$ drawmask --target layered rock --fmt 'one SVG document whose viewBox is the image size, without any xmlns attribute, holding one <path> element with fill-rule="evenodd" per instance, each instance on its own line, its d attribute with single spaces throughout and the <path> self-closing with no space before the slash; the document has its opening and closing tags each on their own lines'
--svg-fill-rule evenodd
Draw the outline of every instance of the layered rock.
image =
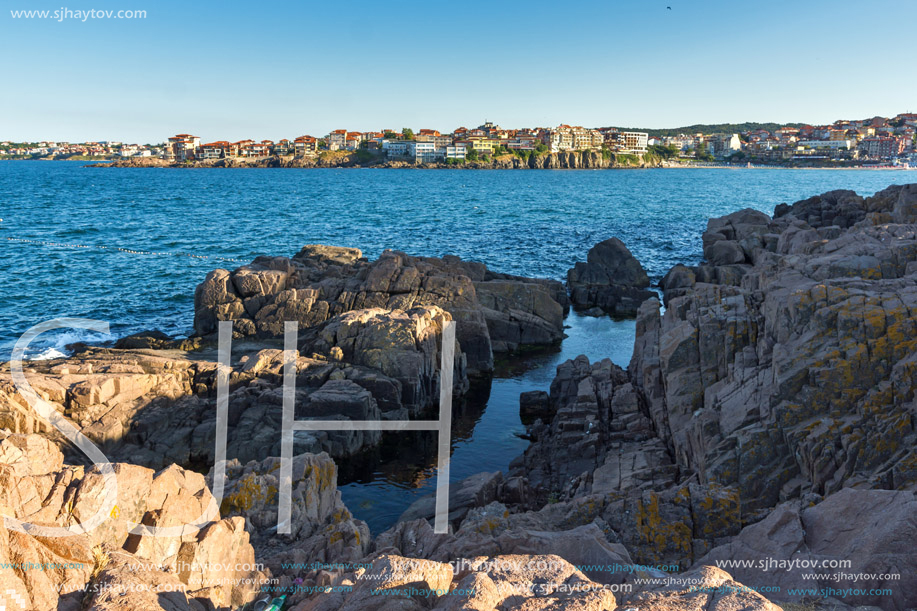
<svg viewBox="0 0 917 611">
<path fill-rule="evenodd" d="M 573 305 L 583 309 L 596 309 L 611 315 L 621 317 L 633 317 L 642 302 L 657 295 L 649 289 L 649 279 L 641 264 L 618 238 L 611 238 L 597 244 L 589 250 L 586 262 L 578 262 L 567 272 L 567 283 Z"/>
<path fill-rule="evenodd" d="M 506 491 L 499 497 L 513 506 L 527 508 L 553 503 L 552 515 L 563 515 L 559 520 L 541 516 L 542 523 L 558 530 L 600 521 L 611 539 L 624 544 L 638 563 L 689 565 L 719 542 L 741 530 L 738 490 L 713 483 L 699 485 L 674 459 L 667 444 L 657 436 L 640 391 L 631 382 L 627 373 L 607 359 L 592 364 L 582 356 L 559 365 L 547 402 L 555 414 L 547 422 L 537 421 L 527 429 L 534 442 L 511 466 L 510 479 L 520 480 L 520 487 L 527 491 L 521 503 Z"/>
<path fill-rule="evenodd" d="M 226 482 L 220 514 L 241 519 L 247 524 L 259 561 L 264 563 L 274 576 L 282 578 L 285 586 L 292 585 L 292 576 L 310 575 L 304 568 L 312 563 L 330 563 L 357 562 L 370 550 L 371 539 L 368 527 L 364 522 L 354 519 L 342 501 L 337 486 L 337 467 L 327 454 L 303 454 L 294 457 L 292 464 L 290 534 L 278 534 L 278 515 L 280 459 L 270 458 L 260 462 L 252 461 L 244 466 L 234 459 L 226 465 Z M 216 473 L 212 469 L 207 482 L 212 486 Z"/>
<path fill-rule="evenodd" d="M 124 463 L 112 464 L 117 484 L 117 495 L 105 521 L 90 531 L 82 528 L 106 502 L 105 477 L 98 467 L 64 466 L 63 457 L 54 445 L 39 436 L 2 433 L 0 444 L 0 477 L 4 481 L 0 501 L 4 515 L 32 524 L 49 527 L 70 527 L 76 529 L 74 535 L 63 537 L 28 534 L 0 525 L 0 553 L 3 563 L 0 574 L 6 604 L 11 608 L 56 609 L 79 609 L 82 603 L 97 609 L 113 608 L 103 594 L 84 601 L 83 592 L 103 593 L 102 584 L 144 582 L 148 586 L 175 586 L 175 605 L 199 609 L 242 605 L 252 600 L 266 576 L 255 565 L 254 552 L 241 518 L 221 518 L 201 475 L 173 466 L 158 472 Z M 158 537 L 149 532 L 131 533 L 129 523 L 152 527 L 182 527 L 178 533 Z M 118 605 L 155 598 L 149 587 L 119 598 Z M 142 566 L 154 567 L 155 574 L 139 575 Z M 130 608 L 157 608 L 138 603 Z"/>
<path fill-rule="evenodd" d="M 216 423 L 215 399 L 218 367 L 207 352 L 181 353 L 171 346 L 166 350 L 114 350 L 88 348 L 68 359 L 27 363 L 25 373 L 32 387 L 60 414 L 78 426 L 86 436 L 114 456 L 156 468 L 170 464 L 213 464 Z M 313 357 L 296 357 L 296 419 L 407 419 L 438 408 L 443 325 L 452 317 L 436 306 L 420 306 L 406 312 L 375 309 L 355 311 L 336 316 L 303 334 L 300 351 Z M 242 345 L 246 352 L 235 361 L 229 376 L 228 456 L 246 462 L 279 455 L 283 399 L 283 351 Z M 41 432 L 68 449 L 62 435 L 38 418 L 12 383 L 8 365 L 0 365 L 0 425 L 18 432 Z M 379 431 L 296 432 L 295 452 L 326 452 L 336 457 L 352 456 L 381 441 Z M 453 375 L 453 395 L 459 397 L 469 389 L 465 353 L 457 342 Z"/>
<path fill-rule="evenodd" d="M 409 256 L 395 251 L 385 251 L 376 261 L 368 262 L 357 249 L 309 245 L 293 257 L 259 257 L 252 264 L 233 271 L 215 270 L 198 287 L 195 294 L 195 330 L 200 336 L 213 333 L 219 320 L 233 320 L 236 332 L 243 336 L 276 337 L 282 335 L 284 321 L 298 321 L 301 328 L 313 327 L 347 312 L 372 308 L 407 311 L 420 306 L 439 306 L 457 320 L 457 339 L 466 355 L 469 375 L 489 374 L 493 367 L 493 351 L 513 351 L 526 344 L 555 344 L 562 338 L 562 321 L 568 302 L 563 288 L 558 282 L 515 277 L 493 273 L 482 264 L 448 256 L 441 259 Z"/>
<path fill-rule="evenodd" d="M 837 604 L 870 606 L 885 609 L 906 609 L 917 597 L 917 552 L 914 548 L 917 531 L 913 518 L 917 513 L 917 496 L 911 491 L 845 489 L 810 507 L 797 501 L 780 504 L 762 521 L 747 527 L 727 544 L 715 548 L 698 562 L 702 565 L 736 561 L 728 566 L 737 579 L 749 583 L 763 583 L 781 588 L 774 598 L 783 601 L 803 602 L 807 596 L 793 593 L 815 590 L 836 593 L 829 597 Z M 889 594 L 878 594 L 885 589 Z"/>
<path fill-rule="evenodd" d="M 643 392 L 656 430 L 672 449 L 679 465 L 696 473 L 699 480 L 738 487 L 744 515 L 751 517 L 783 500 L 811 491 L 824 496 L 853 485 L 894 489 L 917 486 L 914 420 L 915 361 L 917 353 L 913 313 L 917 307 L 917 185 L 889 188 L 866 199 L 849 192 L 835 192 L 779 208 L 775 219 L 750 210 L 711 220 L 704 236 L 705 264 L 671 273 L 664 285 L 668 308 L 663 316 L 654 301 L 643 305 L 638 319 L 636 347 L 629 373 Z"/>
</svg>

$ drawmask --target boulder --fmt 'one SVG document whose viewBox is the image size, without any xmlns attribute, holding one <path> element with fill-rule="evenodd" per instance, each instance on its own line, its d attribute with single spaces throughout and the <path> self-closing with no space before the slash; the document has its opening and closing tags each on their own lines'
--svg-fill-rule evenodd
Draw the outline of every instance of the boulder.
<svg viewBox="0 0 917 611">
<path fill-rule="evenodd" d="M 348 312 L 332 319 L 318 329 L 314 340 L 307 335 L 300 350 L 317 352 L 330 359 L 372 369 L 397 382 L 400 389 L 399 407 L 404 407 L 412 417 L 427 409 L 438 407 L 440 367 L 442 355 L 442 331 L 446 322 L 451 320 L 451 315 L 436 306 L 421 306 L 408 311 L 373 308 Z M 461 396 L 468 388 L 469 384 L 466 372 L 466 357 L 458 340 L 455 347 L 453 379 L 453 396 Z"/>
<path fill-rule="evenodd" d="M 523 422 L 530 422 L 536 419 L 540 419 L 544 421 L 549 421 L 553 417 L 555 412 L 551 406 L 549 393 L 542 391 L 528 391 L 520 394 L 520 416 Z"/>
<path fill-rule="evenodd" d="M 60 454 L 37 435 L 7 434 L 0 444 L 0 480 L 4 481 L 0 505 L 7 516 L 36 525 L 76 528 L 75 534 L 63 537 L 28 534 L 0 526 L 0 582 L 3 588 L 4 603 L 26 609 L 124 608 L 120 589 L 135 589 L 132 608 L 194 609 L 207 608 L 190 601 L 186 593 L 214 607 L 239 606 L 251 601 L 266 576 L 255 567 L 253 550 L 242 519 L 221 519 L 202 475 L 173 466 L 159 472 L 118 462 L 112 465 L 117 482 L 117 498 L 107 518 L 91 531 L 79 531 L 99 510 L 106 499 L 105 479 L 99 467 L 86 468 L 59 464 Z M 182 527 L 172 536 L 156 536 L 148 532 L 130 532 L 130 522 L 148 527 Z M 163 597 L 164 588 L 168 586 L 174 592 Z"/>
<path fill-rule="evenodd" d="M 696 473 L 699 480 L 739 489 L 743 519 L 757 521 L 779 502 L 808 494 L 829 495 L 848 486 L 900 489 L 917 487 L 913 409 L 915 345 L 913 313 L 917 301 L 917 225 L 917 216 L 909 210 L 914 188 L 895 186 L 864 199 L 849 192 L 832 192 L 776 209 L 774 218 L 747 209 L 710 222 L 703 238 L 706 265 L 673 269 L 664 282 L 666 313 L 652 300 L 640 309 L 630 376 L 646 403 L 646 412 L 681 470 Z"/>
<path fill-rule="evenodd" d="M 622 317 L 634 317 L 638 307 L 645 300 L 656 295 L 651 291 L 647 290 L 649 279 L 641 264 L 618 238 L 610 238 L 594 246 L 588 253 L 586 262 L 578 262 L 567 272 L 567 284 L 573 305 L 582 309 L 598 308 L 611 315 Z"/>
<path fill-rule="evenodd" d="M 274 457 L 241 465 L 236 459 L 226 464 L 226 486 L 221 508 L 222 515 L 244 519 L 251 532 L 252 544 L 257 558 L 276 576 L 290 575 L 297 576 L 310 574 L 305 568 L 295 569 L 289 565 L 298 564 L 302 567 L 311 562 L 352 562 L 362 558 L 369 549 L 371 538 L 367 524 L 353 517 L 342 501 L 337 486 L 337 467 L 328 454 L 299 454 L 293 458 L 290 534 L 278 534 L 277 529 L 280 460 Z M 212 483 L 215 474 L 212 469 L 207 481 Z"/>
<path fill-rule="evenodd" d="M 195 300 L 195 333 L 200 336 L 214 334 L 218 320 L 233 320 L 235 332 L 242 336 L 281 337 L 285 321 L 298 321 L 301 329 L 311 328 L 351 311 L 378 308 L 395 311 L 408 311 L 421 306 L 439 306 L 457 322 L 457 337 L 466 356 L 469 375 L 487 375 L 493 370 L 493 351 L 514 351 L 526 345 L 555 345 L 562 337 L 562 318 L 568 301 L 560 283 L 494 273 L 481 263 L 465 261 L 453 256 L 438 258 L 413 257 L 397 251 L 386 251 L 375 261 L 367 261 L 358 250 L 310 244 L 291 259 L 280 257 L 258 257 L 250 264 L 234 271 L 222 270 L 211 272 L 197 288 Z"/>
<path fill-rule="evenodd" d="M 872 606 L 884 609 L 903 608 L 917 596 L 917 554 L 912 542 L 917 539 L 917 528 L 912 519 L 917 509 L 917 496 L 911 491 L 865 490 L 847 488 L 810 507 L 801 507 L 798 501 L 781 504 L 760 522 L 746 527 L 732 540 L 711 550 L 697 564 L 729 566 L 737 580 L 780 588 L 772 596 L 773 600 L 799 603 L 805 600 L 806 596 L 789 594 L 793 590 L 857 591 L 847 596 L 837 597 L 842 604 Z M 876 590 L 889 590 L 889 595 L 877 595 Z M 845 523 L 856 528 L 841 528 Z M 846 568 L 839 563 L 850 562 Z"/>
</svg>

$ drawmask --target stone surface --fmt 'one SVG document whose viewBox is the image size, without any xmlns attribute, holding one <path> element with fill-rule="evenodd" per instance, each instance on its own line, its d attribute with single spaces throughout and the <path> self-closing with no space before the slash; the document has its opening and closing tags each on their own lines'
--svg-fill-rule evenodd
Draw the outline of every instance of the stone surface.
<svg viewBox="0 0 917 611">
<path fill-rule="evenodd" d="M 501 472 L 475 474 L 459 482 L 450 485 L 449 494 L 449 522 L 460 523 L 465 517 L 470 509 L 474 507 L 481 507 L 488 504 L 497 498 L 499 488 L 503 483 L 503 477 Z M 404 522 L 422 518 L 432 521 L 435 516 L 435 493 L 420 498 L 409 506 L 399 517 L 399 521 Z"/>
<path fill-rule="evenodd" d="M 609 314 L 621 317 L 635 317 L 639 305 L 647 299 L 657 295 L 648 289 L 649 279 L 641 264 L 618 238 L 611 238 L 595 245 L 588 253 L 586 262 L 578 262 L 567 272 L 567 285 L 570 292 L 572 304 L 578 308 L 587 309 L 596 307 Z"/>
<path fill-rule="evenodd" d="M 113 465 L 118 491 L 107 519 L 91 531 L 79 530 L 106 502 L 105 481 L 98 467 L 63 466 L 60 453 L 36 435 L 5 434 L 0 446 L 0 508 L 4 515 L 29 523 L 53 527 L 76 527 L 76 534 L 64 537 L 31 535 L 0 526 L 0 582 L 8 604 L 16 605 L 22 599 L 25 609 L 79 609 L 83 603 L 98 609 L 120 608 L 110 595 L 95 596 L 83 602 L 84 592 L 104 594 L 102 586 L 84 589 L 90 582 L 125 586 L 138 585 L 136 608 L 149 608 L 182 609 L 190 604 L 185 594 L 208 601 L 211 606 L 241 605 L 251 600 L 266 576 L 254 566 L 254 553 L 242 519 L 222 519 L 202 476 L 175 466 L 157 472 L 138 466 L 117 463 Z M 182 526 L 173 536 L 154 536 L 149 532 L 130 532 L 130 523 L 151 527 Z M 148 589 L 154 584 L 178 586 L 176 594 L 163 598 Z M 155 567 L 153 574 L 131 569 L 135 563 Z"/>
<path fill-rule="evenodd" d="M 771 597 L 779 601 L 801 602 L 805 597 L 787 595 L 789 589 L 858 590 L 838 601 L 846 605 L 860 605 L 904 609 L 917 598 L 917 527 L 913 519 L 917 512 L 917 496 L 911 491 L 863 490 L 847 488 L 810 507 L 801 508 L 797 501 L 781 504 L 762 521 L 747 527 L 727 544 L 715 548 L 698 562 L 703 565 L 732 560 L 753 561 L 753 566 L 730 568 L 736 579 L 748 583 L 764 583 L 782 588 Z M 811 563 L 833 563 L 850 560 L 850 567 L 812 568 Z M 869 590 L 890 589 L 891 596 L 870 595 Z M 773 566 L 758 565 L 769 558 L 775 562 Z M 864 575 L 873 575 L 871 579 L 857 578 Z"/>
<path fill-rule="evenodd" d="M 684 574 L 672 579 L 671 584 L 628 597 L 623 605 L 626 608 L 653 611 L 779 611 L 782 609 L 750 588 L 732 579 L 730 575 L 721 569 L 707 566 Z M 684 585 L 687 581 L 692 585 Z"/>
<path fill-rule="evenodd" d="M 233 320 L 235 332 L 244 336 L 278 337 L 283 334 L 283 321 L 298 321 L 301 328 L 309 328 L 351 311 L 373 308 L 407 311 L 419 306 L 439 306 L 457 320 L 457 337 L 466 355 L 469 375 L 489 374 L 493 368 L 493 351 L 512 351 L 528 344 L 556 344 L 562 337 L 562 318 L 568 304 L 565 292 L 559 282 L 522 278 L 492 272 L 482 264 L 448 256 L 441 259 L 410 256 L 396 251 L 386 251 L 375 261 L 366 261 L 358 250 L 309 245 L 293 257 L 259 257 L 251 264 L 233 271 L 217 270 L 210 272 L 195 292 L 195 329 L 198 335 L 212 334 L 219 320 Z"/>
<path fill-rule="evenodd" d="M 917 189 L 896 186 L 865 199 L 848 192 L 835 192 L 779 208 L 775 220 L 750 210 L 711 220 L 703 244 L 710 264 L 671 272 L 666 288 L 667 308 L 663 316 L 653 301 L 643 305 L 638 319 L 636 347 L 630 370 L 635 385 L 642 391 L 655 428 L 671 449 L 678 464 L 705 481 L 739 488 L 744 516 L 753 519 L 783 500 L 811 492 L 825 496 L 852 484 L 878 488 L 913 488 L 917 483 L 914 422 L 915 353 L 913 312 L 917 304 L 917 253 L 917 217 L 911 214 Z M 718 264 L 709 248 L 726 242 L 743 251 L 743 261 Z"/>
<path fill-rule="evenodd" d="M 322 354 L 330 360 L 337 360 L 360 367 L 370 368 L 393 380 L 401 390 L 396 404 L 406 409 L 411 416 L 415 416 L 423 410 L 438 406 L 440 365 L 442 356 L 441 336 L 444 324 L 451 320 L 451 315 L 436 306 L 421 306 L 408 311 L 395 310 L 391 311 L 375 308 L 351 311 L 331 319 L 317 330 L 315 339 L 305 338 L 301 350 Z M 466 358 L 458 341 L 456 346 L 453 394 L 458 397 L 467 390 L 469 385 L 466 373 Z"/>
<path fill-rule="evenodd" d="M 39 395 L 112 457 L 159 469 L 169 464 L 211 463 L 214 458 L 217 368 L 212 351 L 185 352 L 176 350 L 88 348 L 70 358 L 26 363 L 26 377 Z M 406 312 L 374 309 L 351 312 L 332 318 L 302 337 L 301 351 L 313 356 L 296 358 L 296 419 L 407 419 L 438 408 L 442 327 L 451 316 L 435 306 L 422 306 Z M 229 376 L 228 456 L 246 462 L 279 455 L 283 396 L 283 351 L 237 341 L 236 358 Z M 82 460 L 60 433 L 39 419 L 12 382 L 8 364 L 0 364 L 0 425 L 16 432 L 39 432 L 66 450 L 73 460 Z M 318 431 L 296 433 L 296 453 L 325 451 L 336 457 L 349 457 L 379 443 L 380 433 L 365 431 Z M 465 355 L 459 343 L 456 348 L 453 397 L 460 397 L 469 389 Z"/>
<path fill-rule="evenodd" d="M 226 469 L 226 485 L 220 514 L 243 519 L 251 533 L 251 539 L 258 558 L 276 577 L 289 573 L 297 575 L 308 571 L 295 571 L 283 567 L 284 563 L 292 564 L 346 562 L 358 561 L 369 549 L 371 542 L 369 530 L 364 522 L 354 519 L 342 501 L 337 486 L 337 466 L 326 454 L 302 454 L 293 458 L 290 534 L 278 534 L 277 522 L 278 510 L 280 460 L 274 457 L 260 462 L 252 461 L 243 466 L 236 460 L 228 462 Z M 215 473 L 211 471 L 207 481 L 213 486 Z"/>
</svg>

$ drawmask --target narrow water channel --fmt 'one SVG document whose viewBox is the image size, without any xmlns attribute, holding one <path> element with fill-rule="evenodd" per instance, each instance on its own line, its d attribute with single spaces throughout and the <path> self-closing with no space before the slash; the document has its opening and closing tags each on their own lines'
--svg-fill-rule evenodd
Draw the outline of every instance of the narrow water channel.
<svg viewBox="0 0 917 611">
<path fill-rule="evenodd" d="M 604 317 L 590 317 L 571 312 L 565 322 L 567 336 L 558 349 L 498 361 L 494 378 L 490 383 L 474 387 L 464 401 L 454 407 L 450 481 L 457 482 L 473 474 L 485 471 L 506 471 L 511 461 L 525 450 L 529 442 L 521 437 L 525 430 L 519 416 L 519 394 L 531 390 L 548 390 L 560 363 L 584 353 L 592 361 L 608 358 L 622 367 L 627 367 L 633 349 L 635 324 L 633 320 L 617 321 Z M 430 433 L 385 433 L 381 448 L 357 464 L 342 465 L 339 475 L 340 488 L 344 502 L 356 517 L 367 522 L 374 534 L 389 528 L 412 502 L 435 491 L 435 436 Z"/>
</svg>

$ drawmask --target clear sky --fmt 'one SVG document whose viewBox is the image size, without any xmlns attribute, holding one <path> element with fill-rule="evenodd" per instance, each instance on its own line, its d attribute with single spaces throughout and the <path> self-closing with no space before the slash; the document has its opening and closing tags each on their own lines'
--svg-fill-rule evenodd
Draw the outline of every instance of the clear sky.
<svg viewBox="0 0 917 611">
<path fill-rule="evenodd" d="M 361 0 L 268 2 L 141 0 L 0 0 L 0 140 L 119 140 L 129 142 L 160 142 L 173 133 L 190 132 L 206 140 L 277 139 L 308 134 L 319 136 L 338 128 L 363 131 L 405 127 L 447 130 L 492 121 L 505 127 L 550 126 L 565 123 L 592 126 L 673 127 L 696 123 L 759 121 L 826 123 L 839 118 L 861 118 L 917 110 L 913 35 L 917 5 L 913 0 L 675 0 L 523 1 Z M 146 19 L 14 19 L 11 10 L 146 10 Z"/>
</svg>

